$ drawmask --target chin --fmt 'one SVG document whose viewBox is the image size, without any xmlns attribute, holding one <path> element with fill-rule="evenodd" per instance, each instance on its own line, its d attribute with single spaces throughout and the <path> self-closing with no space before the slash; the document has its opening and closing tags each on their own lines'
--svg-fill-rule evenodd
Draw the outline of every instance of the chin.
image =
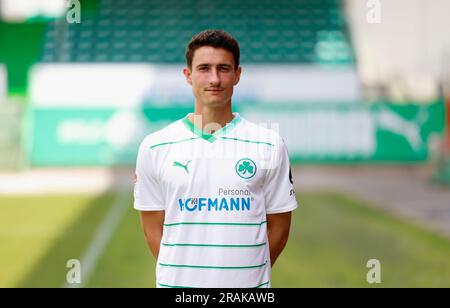
<svg viewBox="0 0 450 308">
<path fill-rule="evenodd" d="M 204 100 L 204 105 L 207 106 L 221 106 L 226 104 L 227 100 L 216 98 L 211 98 Z"/>
<path fill-rule="evenodd" d="M 214 107 L 218 107 L 225 106 L 227 101 L 219 100 L 221 101 L 210 101 L 205 104 L 207 106 Z"/>
</svg>

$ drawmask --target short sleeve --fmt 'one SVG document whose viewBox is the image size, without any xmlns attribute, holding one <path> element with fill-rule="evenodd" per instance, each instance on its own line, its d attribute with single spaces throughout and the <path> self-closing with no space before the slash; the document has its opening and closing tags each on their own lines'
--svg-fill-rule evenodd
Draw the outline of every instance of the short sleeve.
<svg viewBox="0 0 450 308">
<path fill-rule="evenodd" d="M 283 140 L 280 136 L 278 142 L 277 142 L 272 162 L 270 168 L 267 170 L 265 182 L 263 187 L 267 214 L 271 214 L 289 212 L 295 210 L 298 206 L 295 195 L 293 181 L 289 159 L 288 150 Z"/>
<path fill-rule="evenodd" d="M 151 153 L 149 148 L 144 140 L 139 148 L 136 165 L 134 195 L 134 209 L 142 211 L 157 211 L 165 209 L 163 200 L 162 189 L 157 179 L 154 164 L 150 158 Z"/>
</svg>

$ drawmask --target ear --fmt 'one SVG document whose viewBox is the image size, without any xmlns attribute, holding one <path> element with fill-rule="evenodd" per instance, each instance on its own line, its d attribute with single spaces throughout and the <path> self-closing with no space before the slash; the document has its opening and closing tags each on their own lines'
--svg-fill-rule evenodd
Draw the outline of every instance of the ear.
<svg viewBox="0 0 450 308">
<path fill-rule="evenodd" d="M 186 66 L 183 70 L 183 75 L 184 73 L 187 82 L 191 85 L 192 85 L 191 70 L 187 67 Z"/>
<path fill-rule="evenodd" d="M 236 71 L 235 73 L 236 77 L 235 75 L 235 80 L 234 85 L 237 85 L 239 83 L 241 74 L 242 72 L 242 68 L 243 67 L 239 66 Z"/>
</svg>

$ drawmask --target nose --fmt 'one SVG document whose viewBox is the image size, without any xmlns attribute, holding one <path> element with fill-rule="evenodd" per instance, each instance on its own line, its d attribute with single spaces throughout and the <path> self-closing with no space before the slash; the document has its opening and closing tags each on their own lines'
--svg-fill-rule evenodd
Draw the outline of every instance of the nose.
<svg viewBox="0 0 450 308">
<path fill-rule="evenodd" d="M 220 85 L 220 78 L 218 70 L 214 68 L 214 69 L 211 70 L 210 79 L 209 81 L 210 85 L 214 85 L 215 86 Z"/>
</svg>

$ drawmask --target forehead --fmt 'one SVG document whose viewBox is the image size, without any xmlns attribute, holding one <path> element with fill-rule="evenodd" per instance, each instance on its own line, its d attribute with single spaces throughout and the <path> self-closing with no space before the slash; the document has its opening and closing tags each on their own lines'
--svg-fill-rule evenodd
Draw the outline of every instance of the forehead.
<svg viewBox="0 0 450 308">
<path fill-rule="evenodd" d="M 209 46 L 203 46 L 194 51 L 194 55 L 192 61 L 192 66 L 196 66 L 202 64 L 218 65 L 219 64 L 228 64 L 234 67 L 234 59 L 233 54 L 229 51 L 222 48 L 216 48 Z"/>
</svg>

